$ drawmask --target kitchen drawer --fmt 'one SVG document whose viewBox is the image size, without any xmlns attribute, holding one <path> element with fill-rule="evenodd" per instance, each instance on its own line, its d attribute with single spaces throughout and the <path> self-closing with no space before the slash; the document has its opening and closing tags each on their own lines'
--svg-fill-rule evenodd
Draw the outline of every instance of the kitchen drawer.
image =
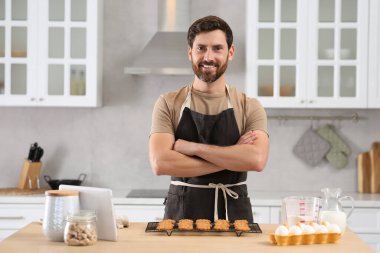
<svg viewBox="0 0 380 253">
<path fill-rule="evenodd" d="M 355 208 L 352 214 L 349 218 L 347 222 L 349 227 L 355 232 L 358 233 L 380 233 L 380 209 L 378 208 Z"/>
<path fill-rule="evenodd" d="M 360 238 L 368 244 L 375 252 L 380 253 L 380 234 L 357 234 Z"/>
<path fill-rule="evenodd" d="M 254 207 L 256 206 L 252 207 L 253 216 L 255 224 L 256 223 L 266 223 L 264 224 L 270 223 L 270 211 L 269 207 Z"/>
<path fill-rule="evenodd" d="M 165 206 L 164 205 L 160 206 L 146 205 L 115 205 L 114 208 L 116 215 L 121 215 L 129 217 L 127 218 L 132 222 L 145 222 L 162 220 L 164 216 L 164 210 Z"/>
<path fill-rule="evenodd" d="M 270 224 L 278 224 L 282 223 L 281 220 L 281 208 L 279 207 L 270 207 Z"/>
<path fill-rule="evenodd" d="M 43 218 L 44 214 L 44 204 L 4 204 L 0 206 L 0 229 L 18 229 L 23 227 L 29 223 L 33 221 L 37 221 Z"/>
</svg>

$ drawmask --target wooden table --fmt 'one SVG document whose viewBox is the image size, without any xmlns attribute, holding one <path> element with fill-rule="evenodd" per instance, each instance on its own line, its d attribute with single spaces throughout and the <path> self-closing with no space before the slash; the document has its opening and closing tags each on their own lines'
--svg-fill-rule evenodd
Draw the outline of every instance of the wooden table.
<svg viewBox="0 0 380 253">
<path fill-rule="evenodd" d="M 240 253 L 268 252 L 295 253 L 299 252 L 306 253 L 312 252 L 319 253 L 325 252 L 340 253 L 374 253 L 374 251 L 363 241 L 351 231 L 348 229 L 338 244 L 309 245 L 291 246 L 275 246 L 269 243 L 268 233 L 274 231 L 277 225 L 260 224 L 263 234 L 257 234 L 248 233 L 238 237 L 233 233 L 223 233 L 215 235 L 215 233 L 202 234 L 189 232 L 185 234 L 175 233 L 168 237 L 165 233 L 145 233 L 146 223 L 132 223 L 129 228 L 119 230 L 118 242 L 98 241 L 95 245 L 82 247 L 68 246 L 62 242 L 52 242 L 45 238 L 42 232 L 42 226 L 38 223 L 32 223 L 0 243 L 0 253 L 11 253 L 15 252 L 42 253 L 73 253 L 77 252 L 84 253 L 88 252 L 95 253 L 122 253 L 131 252 L 152 253 L 187 252 L 196 253 L 200 252 L 215 253 L 233 252 Z"/>
</svg>

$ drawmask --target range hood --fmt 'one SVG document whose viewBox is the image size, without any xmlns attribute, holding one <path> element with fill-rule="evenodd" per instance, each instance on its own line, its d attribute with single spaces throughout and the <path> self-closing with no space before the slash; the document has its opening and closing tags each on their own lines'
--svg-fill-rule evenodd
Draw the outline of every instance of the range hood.
<svg viewBox="0 0 380 253">
<path fill-rule="evenodd" d="M 189 0 L 158 0 L 158 30 L 143 50 L 129 66 L 125 67 L 124 73 L 128 74 L 143 75 L 153 74 L 164 75 L 192 75 L 193 73 L 190 63 L 187 56 L 187 30 L 189 26 L 190 4 Z"/>
</svg>

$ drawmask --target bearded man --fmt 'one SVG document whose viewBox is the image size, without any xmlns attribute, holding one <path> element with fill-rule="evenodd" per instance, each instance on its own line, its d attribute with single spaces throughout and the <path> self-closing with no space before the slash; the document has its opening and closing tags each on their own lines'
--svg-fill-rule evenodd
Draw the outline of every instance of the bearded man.
<svg viewBox="0 0 380 253">
<path fill-rule="evenodd" d="M 250 98 L 225 82 L 225 72 L 234 55 L 233 34 L 228 24 L 221 18 L 214 16 L 207 16 L 195 21 L 189 28 L 187 37 L 188 41 L 188 57 L 195 75 L 192 83 L 176 91 L 164 94 L 159 97 L 153 109 L 151 130 L 149 142 L 149 152 L 150 162 L 153 172 L 157 175 L 171 175 L 171 182 L 165 202 L 165 219 L 172 219 L 176 220 L 185 219 L 208 219 L 214 221 L 220 219 L 232 221 L 243 219 L 253 223 L 252 209 L 247 189 L 247 171 L 261 172 L 264 168 L 268 158 L 269 142 L 266 113 L 260 103 L 254 98 Z"/>
</svg>

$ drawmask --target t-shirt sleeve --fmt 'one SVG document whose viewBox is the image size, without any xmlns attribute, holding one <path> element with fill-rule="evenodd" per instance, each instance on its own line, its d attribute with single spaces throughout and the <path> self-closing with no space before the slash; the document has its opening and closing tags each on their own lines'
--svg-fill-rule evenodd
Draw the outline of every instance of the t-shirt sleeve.
<svg viewBox="0 0 380 253">
<path fill-rule="evenodd" d="M 269 137 L 267 126 L 267 116 L 265 110 L 258 100 L 254 98 L 247 98 L 245 112 L 246 119 L 245 130 L 243 134 L 249 131 L 254 130 L 260 130 L 265 132 Z"/>
<path fill-rule="evenodd" d="M 152 122 L 150 134 L 157 133 L 169 133 L 174 135 L 174 123 L 172 120 L 172 116 L 167 103 L 167 102 L 162 94 L 157 100 L 154 106 L 152 116 Z"/>
</svg>

